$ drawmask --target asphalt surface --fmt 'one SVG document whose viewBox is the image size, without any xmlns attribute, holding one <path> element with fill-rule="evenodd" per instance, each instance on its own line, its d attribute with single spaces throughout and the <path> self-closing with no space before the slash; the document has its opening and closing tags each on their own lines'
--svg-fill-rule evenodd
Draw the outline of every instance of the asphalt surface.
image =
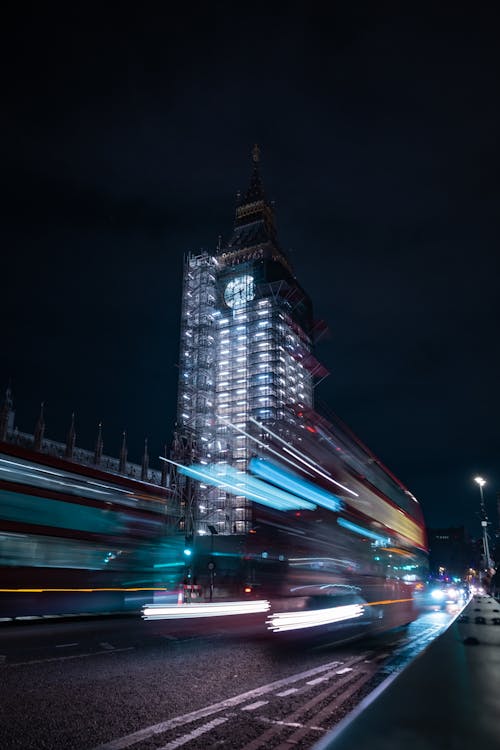
<svg viewBox="0 0 500 750">
<path fill-rule="evenodd" d="M 459 750 L 476 747 L 482 750 L 497 750 L 500 746 L 500 698 L 499 685 L 500 663 L 500 603 L 486 594 L 474 596 L 465 609 L 440 638 L 435 640 L 419 658 L 412 661 L 404 671 L 385 683 L 385 689 L 371 694 L 366 702 L 342 721 L 315 746 L 314 750 L 350 750 L 368 747 L 372 750 L 392 750 L 396 748 L 424 748 L 428 750 Z"/>
<path fill-rule="evenodd" d="M 183 624 L 176 632 L 159 622 L 145 622 L 134 616 L 66 622 L 2 624 L 0 631 L 0 749 L 23 749 L 117 750 L 128 746 L 137 750 L 187 748 L 223 748 L 253 750 L 284 747 L 309 748 L 393 670 L 399 670 L 443 630 L 456 612 L 434 612 L 426 614 L 406 629 L 369 639 L 332 646 L 328 637 L 299 639 L 283 645 L 274 638 L 259 638 L 242 630 L 234 636 L 231 627 L 219 625 L 219 633 L 204 634 Z"/>
</svg>

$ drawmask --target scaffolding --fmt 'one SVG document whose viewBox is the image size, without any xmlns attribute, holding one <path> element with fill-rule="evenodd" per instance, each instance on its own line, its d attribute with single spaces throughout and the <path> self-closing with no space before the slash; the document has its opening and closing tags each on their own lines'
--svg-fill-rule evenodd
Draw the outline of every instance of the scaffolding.
<svg viewBox="0 0 500 750">
<path fill-rule="evenodd" d="M 297 321 L 294 311 L 297 295 L 291 296 L 289 286 L 265 283 L 255 284 L 251 275 L 252 261 L 235 264 L 229 255 L 222 259 L 206 253 L 187 255 L 185 263 L 182 305 L 177 424 L 172 459 L 184 465 L 227 465 L 244 474 L 255 447 L 252 437 L 256 431 L 254 420 L 264 424 L 276 424 L 288 418 L 290 406 L 313 408 L 313 380 L 318 373 L 310 336 Z M 252 527 L 252 503 L 245 496 L 227 492 L 223 486 L 214 487 L 178 474 L 175 483 L 181 515 L 181 528 L 188 536 L 210 534 L 244 534 Z M 243 303 L 229 306 L 224 299 L 224 290 L 232 278 L 241 278 L 245 273 L 253 291 Z"/>
</svg>

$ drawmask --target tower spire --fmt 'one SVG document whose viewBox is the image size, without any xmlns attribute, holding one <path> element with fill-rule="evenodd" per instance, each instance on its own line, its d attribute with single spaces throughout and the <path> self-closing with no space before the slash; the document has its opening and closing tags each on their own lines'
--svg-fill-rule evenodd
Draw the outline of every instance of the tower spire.
<svg viewBox="0 0 500 750">
<path fill-rule="evenodd" d="M 102 422 L 99 422 L 98 427 L 98 432 L 95 449 L 94 457 L 94 461 L 95 465 L 100 465 L 103 451 Z"/>
<path fill-rule="evenodd" d="M 44 415 L 44 402 L 41 402 L 40 414 L 38 420 L 36 424 L 34 436 L 34 449 L 38 451 L 42 449 L 45 428 Z"/>
<path fill-rule="evenodd" d="M 249 259 L 271 259 L 281 264 L 287 271 L 289 275 L 293 277 L 293 271 L 290 259 L 279 245 L 275 223 L 274 207 L 273 203 L 268 201 L 265 194 L 260 168 L 261 160 L 261 152 L 259 147 L 256 143 L 252 148 L 251 157 L 252 169 L 248 189 L 242 194 L 238 193 L 233 233 L 229 241 L 219 252 L 219 256 L 231 263 L 235 253 L 238 253 L 238 262 L 242 262 L 247 255 Z"/>
<path fill-rule="evenodd" d="M 122 437 L 122 441 L 119 460 L 119 473 L 126 474 L 127 454 L 126 432 L 124 429 Z"/>
<path fill-rule="evenodd" d="M 242 200 L 240 197 L 241 204 L 257 201 L 265 201 L 265 195 L 260 168 L 260 148 L 256 143 L 252 150 L 251 159 L 252 157 L 252 171 L 249 186 Z"/>
<path fill-rule="evenodd" d="M 74 450 L 76 442 L 75 419 L 74 411 L 71 416 L 71 421 L 69 430 L 67 435 L 66 446 L 66 451 L 65 453 L 67 458 L 72 459 L 74 454 Z"/>
<path fill-rule="evenodd" d="M 143 481 L 147 481 L 148 477 L 149 462 L 148 447 L 148 440 L 146 436 L 144 447 L 144 452 L 142 462 L 141 478 Z"/>
<path fill-rule="evenodd" d="M 6 390 L 4 400 L 0 414 L 0 440 L 5 441 L 7 438 L 7 433 L 13 429 L 14 416 L 12 396 L 10 382 Z"/>
</svg>

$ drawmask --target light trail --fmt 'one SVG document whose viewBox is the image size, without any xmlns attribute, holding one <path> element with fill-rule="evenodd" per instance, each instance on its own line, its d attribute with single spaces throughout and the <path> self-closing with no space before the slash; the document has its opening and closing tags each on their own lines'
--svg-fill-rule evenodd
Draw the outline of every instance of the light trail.
<svg viewBox="0 0 500 750">
<path fill-rule="evenodd" d="M 135 587 L 131 588 L 119 587 L 102 587 L 100 588 L 1 588 L 0 593 L 27 593 L 76 592 L 87 593 L 104 591 L 109 592 L 113 591 L 120 592 L 156 591 L 169 591 L 169 589 L 162 587 Z"/>
<path fill-rule="evenodd" d="M 363 615 L 364 611 L 362 606 L 358 604 L 344 605 L 322 609 L 290 612 L 274 613 L 270 616 L 266 622 L 268 629 L 274 632 L 282 632 L 320 626 L 347 620 L 357 618 Z"/>
<path fill-rule="evenodd" d="M 284 450 L 316 473 L 337 486 L 343 489 L 352 495 L 358 497 L 357 493 L 349 488 L 333 479 L 329 473 L 325 473 L 321 466 L 308 457 L 308 459 L 304 458 L 295 448 L 291 448 L 289 444 L 282 438 L 271 430 L 266 426 L 256 420 L 252 417 L 248 418 L 259 427 L 282 443 L 284 446 Z"/>
<path fill-rule="evenodd" d="M 244 435 L 261 447 L 279 458 L 279 459 L 288 463 L 301 471 L 305 470 L 293 461 L 284 456 L 270 446 L 231 422 L 225 417 L 221 415 L 217 415 L 217 418 L 226 423 L 228 426 Z M 254 422 L 253 418 L 249 418 Z M 310 472 L 306 472 L 311 476 Z M 256 423 L 260 426 L 260 423 Z"/>
<path fill-rule="evenodd" d="M 375 532 L 369 530 L 343 518 L 337 518 L 337 523 L 341 526 L 361 536 L 367 537 L 374 540 L 379 542 L 385 546 L 391 543 L 391 537 L 385 537 Z"/>
<path fill-rule="evenodd" d="M 273 484 L 282 487 L 282 488 L 332 511 L 337 513 L 343 506 L 343 502 L 340 498 L 309 482 L 301 477 L 284 470 L 280 467 L 266 459 L 253 457 L 250 461 L 248 467 L 251 472 Z"/>
<path fill-rule="evenodd" d="M 265 483 L 226 465 L 213 465 L 217 471 L 221 471 L 220 467 L 224 466 L 225 473 L 229 475 L 230 481 L 215 476 L 209 465 L 205 468 L 201 465 L 186 466 L 167 458 L 159 456 L 162 460 L 177 466 L 182 473 L 209 484 L 220 487 L 237 496 L 243 496 L 279 510 L 315 510 L 316 506 L 312 503 L 285 491 L 274 488 L 270 489 Z"/>
<path fill-rule="evenodd" d="M 266 612 L 270 610 L 270 603 L 266 600 L 251 600 L 247 601 L 224 602 L 206 603 L 196 603 L 166 606 L 164 605 L 154 605 L 143 607 L 143 619 L 148 620 L 153 620 L 168 619 L 172 620 L 240 615 L 243 614 L 252 614 Z"/>
</svg>

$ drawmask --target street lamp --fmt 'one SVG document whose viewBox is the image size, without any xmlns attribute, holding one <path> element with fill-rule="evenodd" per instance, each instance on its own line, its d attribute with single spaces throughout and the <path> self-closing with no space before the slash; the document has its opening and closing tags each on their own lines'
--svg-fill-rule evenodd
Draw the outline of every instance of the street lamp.
<svg viewBox="0 0 500 750">
<path fill-rule="evenodd" d="M 474 481 L 479 485 L 481 501 L 481 507 L 483 517 L 485 515 L 484 504 L 483 487 L 486 483 L 486 480 L 480 476 L 475 476 Z"/>
<path fill-rule="evenodd" d="M 481 502 L 481 524 L 483 531 L 483 544 L 486 570 L 489 572 L 493 566 L 493 562 L 490 557 L 487 531 L 488 521 L 484 502 L 483 487 L 486 483 L 485 479 L 480 476 L 476 476 L 474 480 L 479 486 Z"/>
</svg>

